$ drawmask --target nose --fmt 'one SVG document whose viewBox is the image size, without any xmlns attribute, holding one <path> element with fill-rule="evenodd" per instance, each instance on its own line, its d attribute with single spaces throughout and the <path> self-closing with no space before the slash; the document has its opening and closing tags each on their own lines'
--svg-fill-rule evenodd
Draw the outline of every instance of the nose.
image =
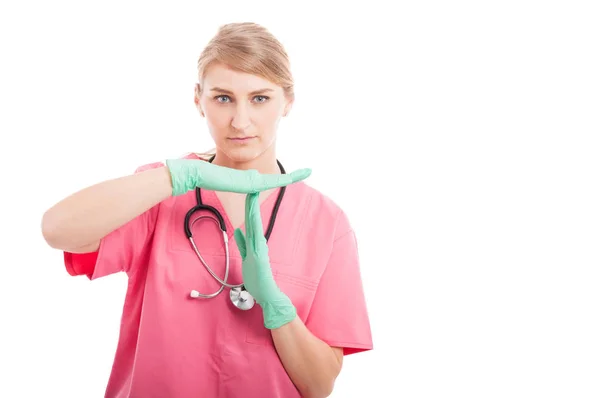
<svg viewBox="0 0 600 398">
<path fill-rule="evenodd" d="M 250 126 L 251 120 L 249 112 L 246 105 L 240 102 L 236 108 L 235 114 L 232 120 L 231 124 L 235 129 L 243 131 Z"/>
</svg>

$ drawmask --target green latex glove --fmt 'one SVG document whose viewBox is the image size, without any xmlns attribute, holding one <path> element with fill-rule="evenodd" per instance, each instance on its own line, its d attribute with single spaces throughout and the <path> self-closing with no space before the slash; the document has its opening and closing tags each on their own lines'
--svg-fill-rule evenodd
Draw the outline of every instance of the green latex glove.
<svg viewBox="0 0 600 398">
<path fill-rule="evenodd" d="M 244 286 L 262 308 L 265 327 L 269 329 L 278 328 L 292 321 L 296 316 L 296 309 L 287 295 L 280 290 L 273 277 L 269 259 L 267 242 L 264 235 L 258 199 L 259 193 L 247 194 L 245 214 L 245 221 L 246 237 L 239 228 L 235 230 L 234 236 L 242 258 L 242 273 Z"/>
<path fill-rule="evenodd" d="M 191 159 L 171 159 L 166 161 L 167 166 L 170 173 L 173 189 L 172 196 L 182 195 L 198 187 L 216 191 L 224 191 L 240 193 L 255 193 L 288 185 L 303 180 L 311 174 L 311 169 L 301 169 L 288 174 L 262 174 L 255 170 L 239 170 L 216 165 L 203 160 Z"/>
</svg>

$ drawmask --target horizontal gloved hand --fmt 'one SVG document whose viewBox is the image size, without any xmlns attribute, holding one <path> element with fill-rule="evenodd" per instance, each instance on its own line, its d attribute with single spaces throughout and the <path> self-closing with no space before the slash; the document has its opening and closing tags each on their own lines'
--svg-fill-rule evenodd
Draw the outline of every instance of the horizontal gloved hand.
<svg viewBox="0 0 600 398">
<path fill-rule="evenodd" d="M 255 193 L 288 185 L 303 180 L 311 174 L 311 169 L 301 169 L 288 174 L 262 174 L 255 170 L 239 170 L 216 165 L 203 160 L 193 159 L 171 159 L 166 161 L 167 166 L 170 173 L 173 189 L 173 196 L 181 195 L 198 187 L 210 190 L 243 193 Z"/>
<path fill-rule="evenodd" d="M 242 258 L 242 275 L 245 288 L 262 308 L 265 327 L 269 329 L 279 328 L 295 319 L 297 312 L 289 297 L 280 290 L 273 277 L 269 259 L 267 242 L 264 235 L 258 199 L 259 193 L 247 194 L 246 200 L 245 219 L 246 236 L 239 228 L 235 230 L 234 236 Z"/>
</svg>

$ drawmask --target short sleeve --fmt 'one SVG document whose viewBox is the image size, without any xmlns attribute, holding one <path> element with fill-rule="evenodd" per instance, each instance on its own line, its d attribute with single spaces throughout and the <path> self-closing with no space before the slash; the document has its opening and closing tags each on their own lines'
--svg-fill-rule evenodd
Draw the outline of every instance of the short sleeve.
<svg viewBox="0 0 600 398">
<path fill-rule="evenodd" d="M 91 280 L 121 272 L 132 273 L 149 260 L 150 243 L 154 232 L 158 210 L 158 204 L 110 233 L 101 240 L 99 248 L 96 252 L 88 253 L 76 253 L 64 252 L 64 262 L 67 272 L 73 276 L 85 275 Z M 163 166 L 160 162 L 143 166 L 137 169 L 136 173 Z"/>
<path fill-rule="evenodd" d="M 351 354 L 373 349 L 371 330 L 361 276 L 357 243 L 354 231 L 351 227 L 343 211 L 338 222 L 337 231 L 331 254 L 321 279 L 311 308 L 306 323 L 307 328 L 316 336 L 331 346 L 343 347 L 345 356 Z"/>
</svg>

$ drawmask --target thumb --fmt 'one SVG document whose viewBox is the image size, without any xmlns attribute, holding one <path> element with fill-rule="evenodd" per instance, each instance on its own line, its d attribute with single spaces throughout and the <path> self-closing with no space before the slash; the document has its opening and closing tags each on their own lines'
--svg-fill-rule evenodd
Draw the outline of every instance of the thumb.
<svg viewBox="0 0 600 398">
<path fill-rule="evenodd" d="M 246 256 L 246 245 L 245 238 L 240 228 L 237 228 L 234 232 L 234 237 L 240 253 L 243 260 Z"/>
</svg>

